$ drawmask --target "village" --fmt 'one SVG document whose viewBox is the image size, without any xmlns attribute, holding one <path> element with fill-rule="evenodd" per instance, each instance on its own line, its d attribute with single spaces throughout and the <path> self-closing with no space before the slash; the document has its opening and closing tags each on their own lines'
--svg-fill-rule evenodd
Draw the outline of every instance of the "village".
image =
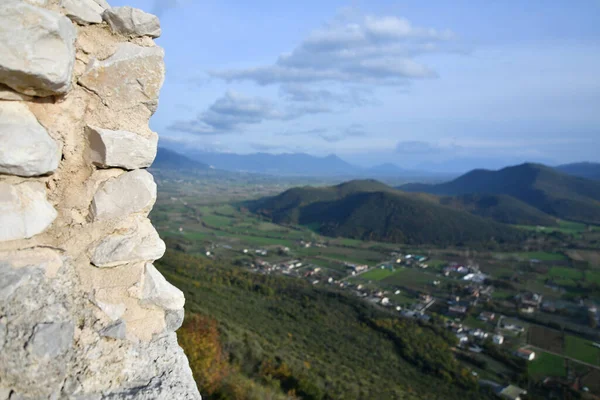
<svg viewBox="0 0 600 400">
<path fill-rule="evenodd" d="M 457 337 L 456 355 L 471 367 L 471 373 L 480 379 L 480 384 L 491 386 L 500 398 L 517 400 L 527 393 L 527 383 L 514 380 L 520 370 L 538 370 L 538 363 L 547 364 L 549 355 L 553 356 L 552 363 L 561 364 L 564 350 L 556 354 L 544 341 L 550 331 L 562 330 L 563 341 L 571 341 L 577 336 L 567 334 L 570 324 L 561 325 L 551 322 L 557 313 L 557 302 L 546 299 L 543 294 L 525 290 L 506 298 L 499 298 L 496 294 L 504 288 L 496 288 L 494 277 L 482 271 L 475 262 L 433 262 L 425 255 L 390 252 L 388 260 L 372 265 L 344 262 L 333 265 L 331 260 L 320 260 L 299 256 L 288 247 L 245 249 L 241 252 L 252 259 L 244 265 L 257 273 L 285 275 L 305 280 L 312 285 L 345 291 L 381 309 L 400 317 L 415 320 L 421 323 L 442 326 Z M 600 351 L 596 363 L 580 362 L 589 368 L 577 368 L 578 358 L 570 358 L 570 369 L 566 357 L 564 362 L 567 372 L 556 378 L 550 373 L 540 381 L 551 390 L 561 390 L 565 387 L 579 391 L 600 393 L 592 378 L 600 375 Z M 597 322 L 598 314 L 596 306 L 584 302 L 570 305 Z M 592 323 L 582 329 L 596 351 L 600 345 L 595 342 L 596 326 Z M 299 248 L 327 248 L 326 243 L 298 241 Z M 565 321 L 564 316 L 553 320 Z M 403 282 L 403 274 L 409 279 Z M 538 259 L 530 263 L 541 263 Z"/>
</svg>

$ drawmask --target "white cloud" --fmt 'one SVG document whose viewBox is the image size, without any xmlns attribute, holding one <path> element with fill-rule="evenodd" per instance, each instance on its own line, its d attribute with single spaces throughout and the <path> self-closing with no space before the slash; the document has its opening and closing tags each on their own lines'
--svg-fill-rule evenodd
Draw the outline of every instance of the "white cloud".
<svg viewBox="0 0 600 400">
<path fill-rule="evenodd" d="M 208 135 L 240 132 L 245 125 L 258 124 L 270 120 L 292 120 L 307 114 L 330 112 L 330 109 L 323 105 L 311 104 L 300 106 L 290 106 L 283 110 L 279 109 L 270 101 L 259 97 L 249 97 L 233 91 L 228 91 L 206 110 L 200 113 L 196 119 L 185 121 L 177 121 L 169 127 L 170 130 L 201 135 Z"/>
<path fill-rule="evenodd" d="M 250 80 L 262 85 L 281 83 L 339 82 L 378 84 L 400 84 L 410 80 L 436 77 L 438 75 L 431 68 L 415 60 L 418 54 L 441 51 L 441 44 L 454 38 L 453 32 L 428 28 L 414 27 L 408 20 L 392 16 L 365 16 L 357 18 L 338 18 L 323 27 L 312 32 L 300 45 L 290 52 L 279 56 L 273 65 L 260 66 L 243 69 L 212 71 L 211 75 L 230 81 Z"/>
</svg>

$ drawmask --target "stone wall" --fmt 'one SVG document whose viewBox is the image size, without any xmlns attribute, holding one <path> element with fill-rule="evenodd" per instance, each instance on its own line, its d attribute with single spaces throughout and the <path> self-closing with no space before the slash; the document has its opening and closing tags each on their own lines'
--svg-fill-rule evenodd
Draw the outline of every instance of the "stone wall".
<svg viewBox="0 0 600 400">
<path fill-rule="evenodd" d="M 156 184 L 145 168 L 151 164 L 157 151 L 157 134 L 148 129 L 148 121 L 158 106 L 158 96 L 164 77 L 163 50 L 152 41 L 161 34 L 157 17 L 129 7 L 112 8 L 103 0 L 0 0 L 0 399 L 200 399 L 187 362 L 174 333 L 183 321 L 184 294 L 167 282 L 151 263 L 162 256 L 166 247 L 147 217 L 156 199 Z"/>
</svg>

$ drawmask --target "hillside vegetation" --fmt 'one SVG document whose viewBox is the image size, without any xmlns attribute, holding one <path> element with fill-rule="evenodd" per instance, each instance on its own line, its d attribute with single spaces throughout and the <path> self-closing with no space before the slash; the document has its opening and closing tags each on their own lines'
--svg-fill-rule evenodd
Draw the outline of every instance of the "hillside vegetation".
<svg viewBox="0 0 600 400">
<path fill-rule="evenodd" d="M 536 164 L 524 164 L 519 166 L 509 167 L 498 171 L 474 170 L 450 182 L 435 185 L 415 184 L 403 185 L 400 189 L 407 192 L 421 192 L 439 195 L 459 196 L 469 194 L 483 194 L 506 195 L 511 196 L 547 214 L 563 219 L 596 224 L 600 223 L 600 182 L 590 180 L 562 173 L 552 168 Z"/>
<path fill-rule="evenodd" d="M 400 320 L 350 295 L 316 288 L 301 280 L 281 276 L 257 274 L 229 265 L 216 265 L 207 259 L 169 250 L 157 266 L 168 280 L 183 290 L 186 296 L 186 325 L 178 332 L 180 342 L 188 354 L 193 372 L 205 399 L 436 399 L 442 400 L 487 398 L 479 392 L 474 378 L 454 358 L 451 348 L 456 345 L 456 338 L 445 330 L 429 325 Z"/>
<path fill-rule="evenodd" d="M 267 217 L 280 224 L 297 224 L 309 226 L 322 234 L 329 236 L 398 243 L 451 245 L 473 243 L 494 242 L 517 242 L 524 239 L 524 234 L 508 226 L 441 205 L 436 197 L 403 193 L 376 181 L 353 181 L 332 187 L 320 188 L 305 187 L 291 189 L 277 196 L 250 203 L 249 210 Z"/>
<path fill-rule="evenodd" d="M 490 195 L 467 194 L 458 196 L 445 196 L 440 198 L 440 203 L 447 206 L 457 209 L 467 211 L 473 214 L 492 219 L 498 222 L 509 224 L 544 226 L 558 226 L 556 219 L 533 207 L 522 201 L 507 195 Z"/>
</svg>

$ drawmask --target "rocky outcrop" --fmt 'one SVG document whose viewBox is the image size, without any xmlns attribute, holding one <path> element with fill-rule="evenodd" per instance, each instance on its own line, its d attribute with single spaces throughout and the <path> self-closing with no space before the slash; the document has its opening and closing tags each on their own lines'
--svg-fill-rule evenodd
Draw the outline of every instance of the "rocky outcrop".
<svg viewBox="0 0 600 400">
<path fill-rule="evenodd" d="M 141 10 L 129 7 L 117 7 L 104 11 L 103 16 L 104 20 L 109 24 L 114 31 L 124 35 L 135 37 L 148 36 L 155 38 L 161 36 L 161 30 L 159 21 L 157 17 L 151 14 L 146 13 Z"/>
<path fill-rule="evenodd" d="M 151 39 L 161 34 L 158 19 L 139 10 L 124 8 L 111 9 L 105 0 L 4 0 L 0 1 L 0 235 L 0 400 L 11 399 L 201 399 L 174 331 L 183 323 L 184 294 L 168 282 L 151 263 L 164 255 L 165 245 L 147 217 L 156 199 L 156 184 L 146 169 L 156 156 L 157 135 L 148 128 L 148 120 L 156 109 L 164 75 L 163 52 Z"/>
</svg>

